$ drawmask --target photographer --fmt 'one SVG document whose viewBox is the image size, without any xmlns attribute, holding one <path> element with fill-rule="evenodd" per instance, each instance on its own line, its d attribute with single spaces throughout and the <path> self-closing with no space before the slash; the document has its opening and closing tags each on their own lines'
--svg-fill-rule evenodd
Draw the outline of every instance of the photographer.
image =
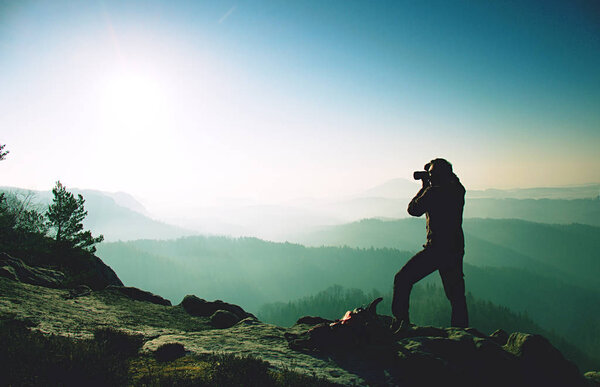
<svg viewBox="0 0 600 387">
<path fill-rule="evenodd" d="M 392 312 L 395 318 L 391 328 L 395 331 L 409 327 L 409 303 L 410 293 L 414 284 L 438 269 L 446 295 L 452 307 L 451 325 L 455 327 L 468 327 L 468 315 L 466 303 L 464 277 L 462 266 L 464 251 L 464 237 L 462 229 L 462 220 L 465 190 L 458 178 L 452 171 L 452 165 L 444 159 L 437 158 L 425 165 L 425 171 L 415 172 L 413 178 L 422 180 L 423 186 L 409 204 L 408 214 L 418 217 L 426 213 L 427 241 L 423 249 L 410 259 L 395 276 Z"/>
</svg>

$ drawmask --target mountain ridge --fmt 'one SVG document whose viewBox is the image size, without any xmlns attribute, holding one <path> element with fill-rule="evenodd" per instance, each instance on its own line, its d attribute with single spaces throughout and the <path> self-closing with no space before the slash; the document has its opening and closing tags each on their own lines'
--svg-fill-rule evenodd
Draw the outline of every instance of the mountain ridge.
<svg viewBox="0 0 600 387">
<path fill-rule="evenodd" d="M 95 190 L 85 190 L 73 189 L 72 191 L 75 195 L 80 194 L 85 198 L 85 208 L 89 213 L 83 222 L 85 228 L 92 230 L 94 234 L 103 234 L 106 241 L 129 240 L 147 238 L 168 239 L 197 234 L 197 232 L 162 222 L 148 217 L 145 207 L 129 194 L 122 192 L 111 193 Z M 31 204 L 36 207 L 44 207 L 52 202 L 52 191 L 35 191 L 12 187 L 0 187 L 0 191 L 25 195 L 32 194 Z"/>
<path fill-rule="evenodd" d="M 542 187 L 516 188 L 492 188 L 473 190 L 467 188 L 467 198 L 508 199 L 597 199 L 600 194 L 600 183 L 588 183 L 588 184 Z M 378 197 L 392 199 L 411 199 L 420 187 L 421 182 L 402 178 L 394 178 L 353 195 L 350 197 Z"/>
</svg>

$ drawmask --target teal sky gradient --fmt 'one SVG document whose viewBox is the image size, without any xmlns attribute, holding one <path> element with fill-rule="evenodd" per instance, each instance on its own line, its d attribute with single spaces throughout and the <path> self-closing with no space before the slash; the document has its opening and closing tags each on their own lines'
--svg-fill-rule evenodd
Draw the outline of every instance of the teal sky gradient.
<svg viewBox="0 0 600 387">
<path fill-rule="evenodd" d="M 189 196 L 208 202 L 217 197 L 249 197 L 263 202 L 298 197 L 349 194 L 396 177 L 410 178 L 410 173 L 434 157 L 447 157 L 469 189 L 567 185 L 600 182 L 600 7 L 596 1 L 438 1 L 416 2 L 305 1 L 159 2 L 155 1 L 53 2 L 0 2 L 0 139 L 12 153 L 0 166 L 4 184 L 47 190 L 58 178 L 69 186 L 128 191 L 159 207 L 171 191 L 182 205 Z"/>
</svg>

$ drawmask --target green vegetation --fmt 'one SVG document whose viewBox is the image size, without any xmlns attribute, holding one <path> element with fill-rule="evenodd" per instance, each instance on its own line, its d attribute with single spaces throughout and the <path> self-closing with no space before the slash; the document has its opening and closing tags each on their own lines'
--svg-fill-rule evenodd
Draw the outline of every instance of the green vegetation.
<svg viewBox="0 0 600 387">
<path fill-rule="evenodd" d="M 80 248 L 88 251 L 94 253 L 96 250 L 95 244 L 103 241 L 104 237 L 101 235 L 97 237 L 92 237 L 91 230 L 83 231 L 83 221 L 88 214 L 84 207 L 85 200 L 80 193 L 76 199 L 58 180 L 52 191 L 54 197 L 53 202 L 49 207 L 46 214 L 50 227 L 55 230 L 55 238 L 58 243 L 65 243 L 71 246 Z"/>
<path fill-rule="evenodd" d="M 83 221 L 87 215 L 84 205 L 85 201 L 81 194 L 76 198 L 58 181 L 52 191 L 54 199 L 45 212 L 39 204 L 34 204 L 34 194 L 30 192 L 20 191 L 12 193 L 0 192 L 0 230 L 2 234 L 0 241 L 9 244 L 9 247 L 26 249 L 52 245 L 46 238 L 51 230 L 55 241 L 54 246 L 66 248 L 76 248 L 88 251 L 92 253 L 96 251 L 95 245 L 103 240 L 103 236 L 93 237 L 90 231 L 83 231 Z"/>
<path fill-rule="evenodd" d="M 514 219 L 498 220 L 491 221 L 487 219 L 468 219 L 464 226 L 465 232 L 488 242 L 507 247 L 524 255 L 531 258 L 536 264 L 550 266 L 560 273 L 561 279 L 579 286 L 585 286 L 600 292 L 600 261 L 599 257 L 600 247 L 600 227 L 577 224 L 565 225 L 550 225 L 533 223 Z M 528 269 L 537 272 L 531 265 Z M 484 251 L 477 254 L 484 255 Z"/>
<path fill-rule="evenodd" d="M 128 385 L 151 386 L 161 385 L 200 386 L 237 386 L 241 385 L 256 386 L 326 386 L 331 384 L 324 380 L 304 375 L 288 370 L 281 372 L 271 370 L 267 362 L 251 357 L 242 357 L 218 354 L 197 356 L 186 356 L 171 362 L 159 362 L 150 355 L 137 353 L 143 344 L 142 336 L 129 334 L 111 329 L 98 329 L 91 339 L 77 340 L 61 336 L 49 335 L 29 330 L 23 321 L 10 320 L 0 320 L 0 364 L 2 364 L 2 385 L 52 385 L 121 386 Z"/>
<path fill-rule="evenodd" d="M 568 200 L 562 199 L 471 199 L 467 198 L 464 214 L 465 218 L 469 218 L 482 217 L 500 219 L 520 219 L 532 222 L 555 224 L 567 224 L 577 223 L 600 227 L 600 203 L 599 196 L 588 199 L 572 199 Z"/>
<path fill-rule="evenodd" d="M 48 236 L 48 218 L 39 206 L 32 204 L 32 195 L 25 193 L 11 193 L 1 192 L 0 197 L 0 251 L 21 259 L 27 264 L 61 271 L 67 276 L 63 286 L 68 287 L 85 284 L 94 289 L 102 289 L 110 283 L 116 284 L 118 277 L 88 250 L 93 246 L 84 244 L 58 241 Z"/>
<path fill-rule="evenodd" d="M 0 161 L 5 159 L 5 158 L 10 151 L 4 149 L 6 145 L 4 144 L 0 144 Z"/>
<path fill-rule="evenodd" d="M 77 340 L 30 331 L 23 323 L 13 320 L 0 321 L 0 360 L 3 370 L 2 377 L 4 385 L 90 385 L 94 386 L 123 385 L 127 383 L 128 377 L 127 359 L 136 353 L 142 341 L 136 336 L 129 336 L 117 331 L 107 330 L 97 331 L 93 339 Z"/>
<path fill-rule="evenodd" d="M 30 196 L 26 195 L 13 194 L 2 192 L 0 195 L 0 243 L 1 251 L 9 253 L 19 251 L 28 250 L 38 250 L 46 252 L 51 249 L 52 239 L 45 237 L 46 227 L 45 218 L 38 208 L 31 205 Z"/>
<path fill-rule="evenodd" d="M 39 206 L 32 204 L 33 195 L 28 193 L 15 193 L 9 194 L 2 192 L 0 195 L 0 217 L 1 227 L 3 231 L 22 238 L 26 235 L 31 234 L 36 234 L 45 235 L 48 230 L 48 225 L 45 217 Z"/>
</svg>

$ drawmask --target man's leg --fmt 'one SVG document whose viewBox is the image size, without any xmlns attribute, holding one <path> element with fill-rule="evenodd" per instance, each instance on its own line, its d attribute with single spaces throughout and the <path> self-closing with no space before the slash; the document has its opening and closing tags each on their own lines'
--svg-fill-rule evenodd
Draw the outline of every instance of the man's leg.
<svg viewBox="0 0 600 387">
<path fill-rule="evenodd" d="M 465 287 L 463 270 L 462 265 L 462 256 L 460 260 L 454 267 L 439 270 L 446 295 L 451 304 L 452 309 L 451 322 L 451 326 L 456 327 L 468 327 L 468 313 L 465 294 Z"/>
<path fill-rule="evenodd" d="M 438 269 L 439 257 L 429 248 L 425 248 L 410 259 L 395 276 L 394 283 L 392 306 L 392 312 L 398 323 L 402 321 L 409 323 L 409 305 L 410 293 L 414 284 L 429 274 Z"/>
</svg>

